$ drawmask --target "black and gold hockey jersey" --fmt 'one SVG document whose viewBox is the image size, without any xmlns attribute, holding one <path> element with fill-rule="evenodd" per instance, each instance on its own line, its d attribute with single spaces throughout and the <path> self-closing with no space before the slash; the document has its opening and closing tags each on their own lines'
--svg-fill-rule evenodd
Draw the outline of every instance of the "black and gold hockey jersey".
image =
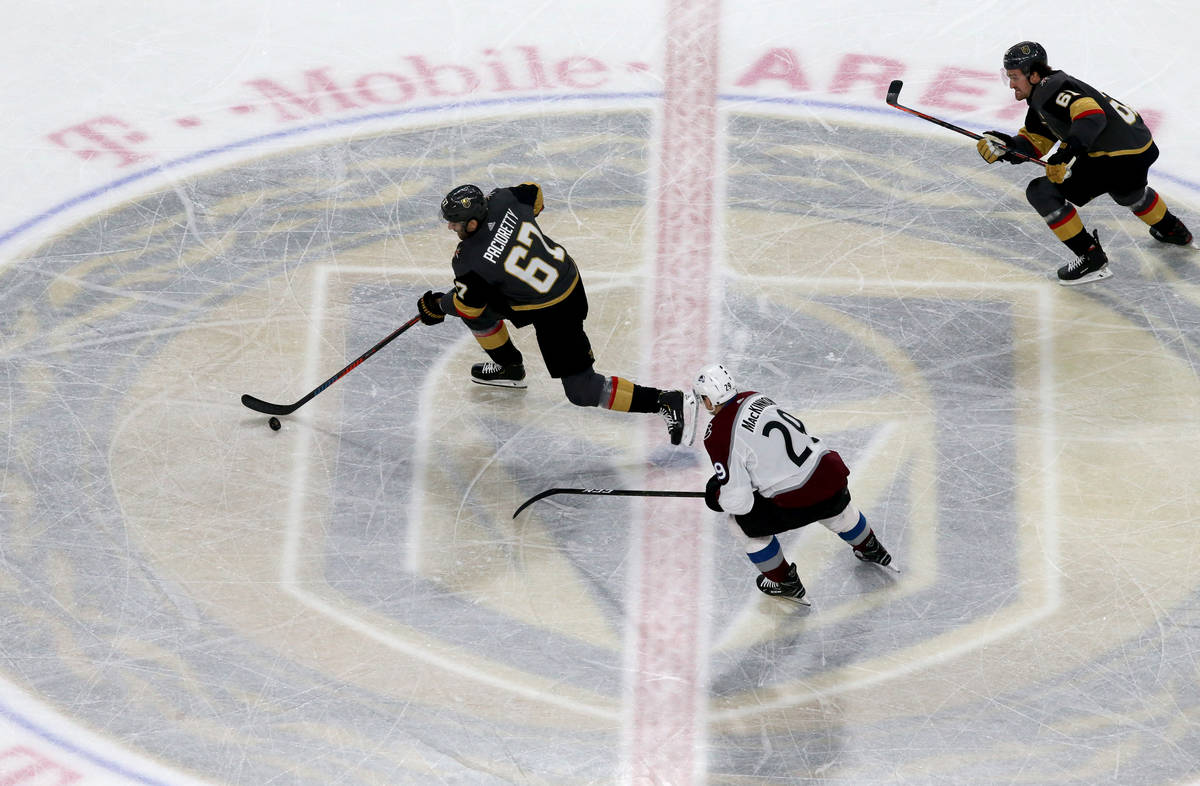
<svg viewBox="0 0 1200 786">
<path fill-rule="evenodd" d="M 489 195 L 487 214 L 482 226 L 472 235 L 458 244 L 452 264 L 455 277 L 455 291 L 452 295 L 452 307 L 464 318 L 477 318 L 488 307 L 518 325 L 527 324 L 536 317 L 536 312 L 565 301 L 579 285 L 579 272 L 571 256 L 542 232 L 535 220 L 543 208 L 542 190 L 537 183 L 524 183 L 517 186 L 496 189 Z"/>
<path fill-rule="evenodd" d="M 1043 156 L 1059 141 L 1081 147 L 1092 157 L 1133 155 L 1147 150 L 1153 143 L 1150 131 L 1136 112 L 1120 102 L 1061 71 L 1054 71 L 1035 85 L 1027 102 L 1029 108 L 1019 136 L 1032 145 L 1038 156 Z"/>
</svg>

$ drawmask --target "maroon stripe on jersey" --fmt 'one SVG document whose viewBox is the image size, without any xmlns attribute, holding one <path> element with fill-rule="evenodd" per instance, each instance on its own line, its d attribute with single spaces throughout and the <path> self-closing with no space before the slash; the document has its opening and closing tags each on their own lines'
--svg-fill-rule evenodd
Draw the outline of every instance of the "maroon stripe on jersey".
<svg viewBox="0 0 1200 786">
<path fill-rule="evenodd" d="M 712 463 L 720 463 L 727 467 L 731 445 L 733 428 L 736 428 L 738 412 L 742 404 L 749 397 L 759 395 L 753 391 L 747 391 L 738 394 L 735 398 L 725 404 L 723 408 L 713 417 L 708 430 L 704 438 L 704 445 Z"/>
<path fill-rule="evenodd" d="M 770 500 L 782 508 L 798 508 L 807 507 L 826 501 L 846 488 L 849 471 L 838 453 L 832 450 L 822 456 L 812 474 L 802 487 L 776 495 Z"/>
</svg>

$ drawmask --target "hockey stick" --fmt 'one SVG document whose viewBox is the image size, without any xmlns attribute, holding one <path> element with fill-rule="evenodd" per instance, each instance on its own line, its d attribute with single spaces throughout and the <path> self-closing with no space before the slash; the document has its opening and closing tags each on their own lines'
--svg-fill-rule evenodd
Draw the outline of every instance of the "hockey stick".
<svg viewBox="0 0 1200 786">
<path fill-rule="evenodd" d="M 933 123 L 977 140 L 982 139 L 982 135 L 931 116 L 898 103 L 899 94 L 903 84 L 902 80 L 893 80 L 890 84 L 885 101 L 889 105 Z M 1039 158 L 1029 156 L 1006 146 L 1002 144 L 996 144 L 1017 158 L 1047 166 L 1046 162 Z"/>
<path fill-rule="evenodd" d="M 241 401 L 244 406 L 261 413 L 276 415 L 288 415 L 322 392 L 418 322 L 421 317 L 415 316 L 397 329 L 351 363 L 298 401 L 289 405 L 285 405 L 270 403 L 246 394 L 242 394 Z"/>
<path fill-rule="evenodd" d="M 655 497 L 676 497 L 680 498 L 693 497 L 704 497 L 706 493 L 698 491 L 669 491 L 618 489 L 606 489 L 596 488 L 592 489 L 576 488 L 551 488 L 535 495 L 524 502 L 517 508 L 513 515 L 514 520 L 520 512 L 537 501 L 552 495 L 561 494 L 622 496 Z"/>
</svg>

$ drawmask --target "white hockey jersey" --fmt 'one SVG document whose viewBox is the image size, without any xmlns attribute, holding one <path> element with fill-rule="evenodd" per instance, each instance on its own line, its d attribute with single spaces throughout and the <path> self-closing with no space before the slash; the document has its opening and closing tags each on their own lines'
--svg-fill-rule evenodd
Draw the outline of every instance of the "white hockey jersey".
<svg viewBox="0 0 1200 786">
<path fill-rule="evenodd" d="M 801 420 L 778 406 L 768 397 L 752 391 L 739 394 L 714 416 L 704 437 L 704 444 L 718 478 L 723 481 L 719 495 L 719 503 L 723 510 L 735 515 L 748 513 L 754 505 L 756 491 L 782 507 L 802 507 L 824 501 L 845 488 L 848 472 L 837 453 L 825 447 L 819 438 L 810 436 Z"/>
</svg>

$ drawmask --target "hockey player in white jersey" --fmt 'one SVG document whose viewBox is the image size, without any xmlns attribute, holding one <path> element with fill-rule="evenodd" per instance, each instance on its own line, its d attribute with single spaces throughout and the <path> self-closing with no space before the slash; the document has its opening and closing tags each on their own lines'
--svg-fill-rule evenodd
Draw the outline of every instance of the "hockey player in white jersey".
<svg viewBox="0 0 1200 786">
<path fill-rule="evenodd" d="M 720 364 L 702 368 L 693 384 L 695 396 L 713 416 L 703 439 L 715 472 L 706 485 L 705 502 L 712 510 L 728 512 L 731 530 L 744 542 L 748 557 L 761 573 L 755 580 L 761 592 L 809 605 L 794 563 L 787 561 L 776 535 L 818 521 L 850 545 L 858 559 L 898 570 L 888 552 L 879 542 L 862 513 L 852 503 L 847 483 L 849 472 L 838 453 L 828 448 L 822 440 L 808 434 L 803 423 L 766 396 L 753 391 L 739 392 L 729 372 Z"/>
</svg>

